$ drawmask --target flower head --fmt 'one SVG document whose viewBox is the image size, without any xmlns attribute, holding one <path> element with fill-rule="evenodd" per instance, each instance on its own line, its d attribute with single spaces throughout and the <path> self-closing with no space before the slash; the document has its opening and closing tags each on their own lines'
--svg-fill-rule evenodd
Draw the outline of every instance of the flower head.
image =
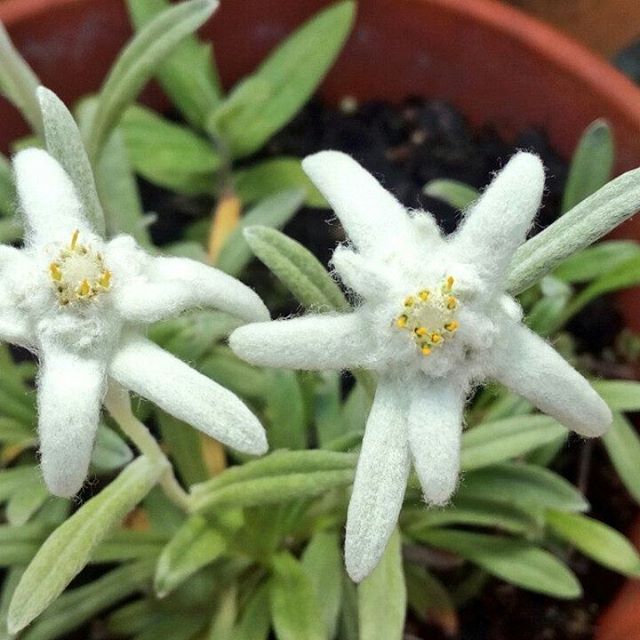
<svg viewBox="0 0 640 640">
<path fill-rule="evenodd" d="M 378 386 L 367 424 L 348 513 L 346 540 L 346 566 L 352 578 L 359 581 L 376 566 L 399 515 L 411 463 L 416 468 L 427 503 L 441 505 L 449 500 L 457 485 L 464 402 L 472 386 L 487 379 L 497 380 L 573 430 L 588 437 L 602 434 L 611 423 L 611 411 L 586 380 L 547 343 L 522 324 L 520 306 L 503 291 L 514 251 L 522 244 L 539 206 L 544 186 L 544 170 L 537 156 L 519 152 L 496 177 L 453 235 L 445 238 L 429 213 L 408 211 L 351 157 L 329 150 L 305 159 L 303 167 L 331 204 L 344 227 L 351 244 L 336 248 L 332 260 L 335 271 L 361 301 L 351 313 L 309 315 L 295 319 L 246 325 L 232 333 L 231 346 L 238 355 L 255 364 L 306 369 L 368 368 L 378 374 Z"/>
<path fill-rule="evenodd" d="M 156 403 L 159 407 L 236 449 L 253 454 L 265 453 L 267 446 L 264 431 L 256 418 L 235 395 L 145 339 L 142 332 L 146 325 L 193 307 L 217 307 L 247 321 L 269 319 L 268 311 L 253 291 L 224 273 L 194 261 L 175 257 L 154 257 L 141 250 L 130 236 L 119 236 L 108 242 L 98 236 L 87 220 L 71 180 L 57 162 L 43 150 L 31 149 L 20 152 L 14 160 L 17 189 L 26 229 L 24 250 L 0 245 L 0 339 L 26 347 L 37 354 L 41 365 L 38 378 L 38 417 L 42 467 L 46 483 L 53 493 L 67 497 L 78 491 L 86 477 L 108 377 Z"/>
</svg>

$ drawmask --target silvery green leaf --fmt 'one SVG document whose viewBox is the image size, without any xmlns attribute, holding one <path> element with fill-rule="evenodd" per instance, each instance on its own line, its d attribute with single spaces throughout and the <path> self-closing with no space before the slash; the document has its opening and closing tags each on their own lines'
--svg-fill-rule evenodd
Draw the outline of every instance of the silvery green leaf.
<svg viewBox="0 0 640 640">
<path fill-rule="evenodd" d="M 561 212 L 563 213 L 569 210 L 591 195 L 608 182 L 612 175 L 615 157 L 614 142 L 611 128 L 605 119 L 597 119 L 583 133 L 572 158 L 562 201 Z"/>
<path fill-rule="evenodd" d="M 620 412 L 633 412 L 640 411 L 640 383 L 635 381 L 627 380 L 595 380 L 591 382 L 594 388 L 605 400 L 612 410 Z"/>
<path fill-rule="evenodd" d="M 283 283 L 305 307 L 345 310 L 350 307 L 339 287 L 319 261 L 302 245 L 276 230 L 261 226 L 252 226 L 244 229 L 244 237 L 254 253 Z"/>
<path fill-rule="evenodd" d="M 114 526 L 149 492 L 165 469 L 141 457 L 128 466 L 110 485 L 84 505 L 49 536 L 27 568 L 14 594 L 9 611 L 9 630 L 15 634 L 32 621 L 54 601 L 91 558 L 93 552 Z"/>
<path fill-rule="evenodd" d="M 254 225 L 280 229 L 293 217 L 303 203 L 305 195 L 303 189 L 296 188 L 273 193 L 253 206 L 242 218 L 240 222 L 228 237 L 219 255 L 216 266 L 227 273 L 236 277 L 240 275 L 253 256 L 252 252 L 243 233 L 245 229 Z"/>
<path fill-rule="evenodd" d="M 156 75 L 161 85 L 174 104 L 192 125 L 202 128 L 210 111 L 217 105 L 221 98 L 221 91 L 213 59 L 213 52 L 211 44 L 203 44 L 194 36 L 187 36 L 174 50 L 159 68 Z M 171 6 L 167 0 L 127 0 L 128 8 L 137 30 L 140 30 L 155 17 Z"/>
<path fill-rule="evenodd" d="M 0 154 L 0 216 L 9 217 L 13 216 L 15 205 L 17 200 L 11 164 L 4 154 Z"/>
<path fill-rule="evenodd" d="M 270 372 L 266 400 L 265 414 L 267 419 L 267 433 L 271 450 L 282 449 L 305 449 L 308 443 L 307 424 L 303 397 L 296 373 L 292 371 L 282 370 L 275 370 Z"/>
<path fill-rule="evenodd" d="M 545 415 L 529 415 L 513 417 L 491 422 L 486 422 L 465 432 L 462 439 L 461 468 L 466 471 L 484 467 L 522 455 L 538 447 L 553 441 L 567 433 L 567 429 L 553 419 Z"/>
<path fill-rule="evenodd" d="M 151 182 L 171 190 L 192 195 L 213 192 L 216 186 L 215 173 L 219 168 L 221 163 L 212 142 L 199 136 L 186 127 L 169 121 L 150 110 L 134 104 L 125 111 L 119 125 L 131 165 L 136 172 Z"/>
<path fill-rule="evenodd" d="M 0 219 L 0 243 L 9 244 L 18 240 L 22 237 L 23 229 L 21 223 L 17 218 L 10 217 L 8 218 Z"/>
<path fill-rule="evenodd" d="M 315 425 L 319 446 L 325 449 L 330 442 L 334 444 L 340 439 L 344 438 L 352 428 L 343 414 L 342 391 L 342 381 L 340 372 L 318 372 L 318 382 L 314 385 L 313 394 L 315 413 Z M 354 387 L 352 393 L 356 392 Z"/>
<path fill-rule="evenodd" d="M 435 179 L 426 184 L 423 190 L 424 194 L 433 198 L 440 199 L 456 209 L 465 210 L 479 198 L 480 194 L 478 190 L 460 181 L 447 179 Z"/>
<path fill-rule="evenodd" d="M 343 576 L 344 572 L 339 535 L 335 532 L 317 531 L 312 537 L 301 558 L 302 565 L 307 576 L 314 588 L 317 600 L 320 606 L 321 617 L 327 631 L 328 638 L 333 639 L 336 633 L 341 605 Z"/>
<path fill-rule="evenodd" d="M 44 127 L 44 134 L 47 150 L 60 164 L 68 174 L 82 203 L 84 212 L 100 235 L 104 234 L 105 228 L 104 215 L 97 191 L 93 172 L 89 161 L 78 125 L 72 115 L 64 104 L 55 93 L 44 87 L 40 87 L 37 91 Z"/>
<path fill-rule="evenodd" d="M 300 159 L 291 157 L 278 157 L 261 161 L 247 168 L 240 169 L 234 173 L 234 183 L 236 192 L 243 202 L 255 202 L 284 190 L 297 189 L 303 189 L 305 196 L 304 202 L 307 206 L 319 208 L 328 208 L 328 203 L 303 170 Z M 264 224 L 256 220 L 255 224 Z"/>
<path fill-rule="evenodd" d="M 359 620 L 360 640 L 377 640 L 381 638 L 388 640 L 402 640 L 405 620 L 407 601 L 407 595 L 402 560 L 401 535 L 397 528 L 389 540 L 386 550 L 379 563 L 374 570 L 358 587 Z"/>
<path fill-rule="evenodd" d="M 583 553 L 600 564 L 615 571 L 635 578 L 640 577 L 640 556 L 631 543 L 622 534 L 603 523 L 580 514 L 570 513 L 554 510 L 549 510 L 546 515 L 546 523 L 550 530 L 557 536 L 573 545 Z"/>
<path fill-rule="evenodd" d="M 34 482 L 41 477 L 38 467 L 34 465 L 22 465 L 0 470 L 0 503 L 7 501 L 11 496 L 23 486 Z"/>
<path fill-rule="evenodd" d="M 13 640 L 16 636 L 8 632 L 7 627 L 7 621 L 8 609 L 12 595 L 24 571 L 23 567 L 18 566 L 9 568 L 6 572 L 2 585 L 0 600 L 0 638 L 3 640 Z"/>
<path fill-rule="evenodd" d="M 444 632 L 454 637 L 457 632 L 458 623 L 456 610 L 451 596 L 447 590 L 437 578 L 420 566 L 405 563 L 405 576 L 409 606 L 416 616 L 424 622 L 437 622 Z"/>
<path fill-rule="evenodd" d="M 220 557 L 227 550 L 227 543 L 222 535 L 210 527 L 206 519 L 201 516 L 190 516 L 163 550 L 158 562 L 154 580 L 154 588 L 157 595 L 162 598 L 172 591 L 197 571 Z"/>
<path fill-rule="evenodd" d="M 114 569 L 105 575 L 85 585 L 72 590 L 62 595 L 21 638 L 25 640 L 54 640 L 63 636 L 75 629 L 102 611 L 108 609 L 118 602 L 145 588 L 149 582 L 153 572 L 155 560 L 144 560 Z"/>
<path fill-rule="evenodd" d="M 460 531 L 432 529 L 424 534 L 424 541 L 438 548 L 457 554 L 479 566 L 492 575 L 526 589 L 564 599 L 578 598 L 582 592 L 581 586 L 573 573 L 559 560 L 549 553 L 525 541 L 498 536 Z"/>
<path fill-rule="evenodd" d="M 31 428 L 23 423 L 11 418 L 4 417 L 0 417 L 0 443 L 12 445 L 13 444 L 19 444 L 23 446 L 35 445 L 36 441 L 35 431 Z"/>
<path fill-rule="evenodd" d="M 40 109 L 36 95 L 36 90 L 41 83 L 31 68 L 15 48 L 4 26 L 0 22 L 0 57 L 2 61 L 0 68 L 0 91 L 20 112 L 36 134 L 43 135 L 43 126 Z"/>
<path fill-rule="evenodd" d="M 237 584 L 232 584 L 219 595 L 216 609 L 212 618 L 208 633 L 208 640 L 232 640 L 233 636 L 234 628 L 239 606 L 238 599 L 238 591 Z"/>
<path fill-rule="evenodd" d="M 91 460 L 91 464 L 97 471 L 102 472 L 114 471 L 126 465 L 133 459 L 133 453 L 126 443 L 116 432 L 102 424 L 98 428 L 96 440 Z"/>
<path fill-rule="evenodd" d="M 307 576 L 301 563 L 288 552 L 281 552 L 273 557 L 272 562 L 273 575 L 269 587 L 269 596 L 272 620 L 275 631 L 279 640 L 328 640 L 328 636 L 322 621 L 320 607 L 313 585 Z"/>
<path fill-rule="evenodd" d="M 127 106 L 133 102 L 146 83 L 151 79 L 159 67 L 183 40 L 194 32 L 208 20 L 218 6 L 217 0 L 187 0 L 171 7 L 154 18 L 139 31 L 120 54 L 103 85 L 98 98 L 98 104 L 89 128 L 87 138 L 87 147 L 90 159 L 96 163 L 111 132 L 116 125 Z"/>
<path fill-rule="evenodd" d="M 231 640 L 247 640 L 249 637 L 252 640 L 267 640 L 270 628 L 270 616 L 268 590 L 267 584 L 261 584 L 247 600 L 240 613 L 239 620 L 232 633 Z"/>
<path fill-rule="evenodd" d="M 602 439 L 605 447 L 618 475 L 626 488 L 636 501 L 640 504 L 640 439 L 633 425 L 622 415 L 614 412 L 614 418 L 612 426 Z"/>
<path fill-rule="evenodd" d="M 252 75 L 244 79 L 216 109 L 210 116 L 207 127 L 213 134 L 223 139 L 235 157 L 244 157 L 260 149 L 276 132 L 290 121 L 313 93 L 339 53 L 351 29 L 355 12 L 355 4 L 350 0 L 337 3 L 320 12 L 299 28 L 274 50 Z"/>
<path fill-rule="evenodd" d="M 13 526 L 20 526 L 28 522 L 35 513 L 42 507 L 45 502 L 52 499 L 48 491 L 40 474 L 38 474 L 27 481 L 18 488 L 11 496 L 7 504 L 6 513 L 7 521 Z"/>
<path fill-rule="evenodd" d="M 574 207 L 551 225 L 528 241 L 517 250 L 512 261 L 507 290 L 514 295 L 525 290 L 558 266 L 568 257 L 591 244 L 609 232 L 640 209 L 640 169 L 635 169 L 616 178 Z"/>
</svg>

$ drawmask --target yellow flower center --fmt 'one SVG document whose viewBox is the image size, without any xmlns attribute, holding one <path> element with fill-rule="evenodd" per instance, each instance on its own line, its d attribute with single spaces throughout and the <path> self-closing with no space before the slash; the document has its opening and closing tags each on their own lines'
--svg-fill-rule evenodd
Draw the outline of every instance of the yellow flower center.
<svg viewBox="0 0 640 640">
<path fill-rule="evenodd" d="M 105 267 L 103 256 L 90 246 L 78 243 L 79 233 L 77 229 L 73 234 L 69 245 L 63 248 L 56 259 L 49 266 L 49 274 L 59 302 L 63 306 L 70 303 L 88 301 L 101 293 L 109 290 L 111 286 L 111 272 Z"/>
<path fill-rule="evenodd" d="M 423 289 L 412 295 L 407 296 L 404 301 L 403 311 L 395 320 L 396 327 L 409 332 L 420 351 L 425 356 L 431 355 L 433 349 L 440 346 L 455 333 L 459 326 L 456 318 L 459 304 L 454 292 L 454 280 L 453 276 L 447 276 L 443 281 L 440 286 L 434 289 Z"/>
</svg>

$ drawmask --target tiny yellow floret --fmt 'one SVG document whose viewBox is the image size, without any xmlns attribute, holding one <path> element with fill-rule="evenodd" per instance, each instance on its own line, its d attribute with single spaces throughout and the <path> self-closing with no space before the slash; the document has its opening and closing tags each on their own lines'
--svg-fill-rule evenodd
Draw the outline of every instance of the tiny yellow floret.
<svg viewBox="0 0 640 640">
<path fill-rule="evenodd" d="M 62 278 L 62 274 L 59 267 L 57 263 L 53 262 L 49 266 L 51 278 L 56 282 L 59 282 Z"/>
<path fill-rule="evenodd" d="M 448 276 L 443 287 L 443 291 L 447 293 L 451 291 L 453 287 L 455 281 L 453 277 L 454 276 Z"/>
<path fill-rule="evenodd" d="M 450 332 L 454 332 L 458 329 L 459 325 L 459 324 L 456 320 L 452 320 L 444 325 L 445 329 Z"/>
<path fill-rule="evenodd" d="M 449 310 L 452 310 L 456 308 L 457 304 L 457 299 L 453 296 L 448 296 L 446 305 Z"/>
<path fill-rule="evenodd" d="M 406 307 L 413 307 L 415 301 L 413 296 L 407 296 L 409 297 L 405 298 L 404 305 Z"/>
<path fill-rule="evenodd" d="M 84 297 L 88 296 L 91 292 L 91 287 L 87 279 L 84 279 L 80 284 L 78 288 L 78 295 Z"/>
<path fill-rule="evenodd" d="M 422 345 L 421 350 L 422 355 L 425 356 L 427 356 L 432 353 L 430 352 L 432 351 L 430 347 L 429 346 L 425 344 L 426 345 Z"/>
<path fill-rule="evenodd" d="M 442 340 L 443 339 L 441 334 L 437 332 L 433 332 L 431 336 L 431 342 L 434 344 L 439 344 Z"/>
<path fill-rule="evenodd" d="M 70 247 L 72 251 L 76 249 L 77 242 L 79 235 L 79 231 L 80 230 L 76 229 L 73 234 L 71 240 Z"/>
<path fill-rule="evenodd" d="M 420 291 L 418 295 L 419 297 L 422 301 L 426 301 L 429 297 L 430 293 L 429 290 L 425 290 L 427 289 Z"/>
</svg>

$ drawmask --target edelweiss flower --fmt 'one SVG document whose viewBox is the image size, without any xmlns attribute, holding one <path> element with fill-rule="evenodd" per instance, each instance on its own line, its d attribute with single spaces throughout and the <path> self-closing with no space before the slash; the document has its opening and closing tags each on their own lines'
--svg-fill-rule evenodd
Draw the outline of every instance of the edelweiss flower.
<svg viewBox="0 0 640 640">
<path fill-rule="evenodd" d="M 353 245 L 337 247 L 332 264 L 346 285 L 358 295 L 362 303 L 351 313 L 310 315 L 295 319 L 247 325 L 233 332 L 230 345 L 238 355 L 252 363 L 268 366 L 307 369 L 370 369 L 377 373 L 378 385 L 363 441 L 348 513 L 345 548 L 347 568 L 353 580 L 360 581 L 375 567 L 398 518 L 411 465 L 415 466 L 427 503 L 441 505 L 449 500 L 457 484 L 464 402 L 471 386 L 488 378 L 499 381 L 575 431 L 589 437 L 602 434 L 611 422 L 610 410 L 585 379 L 549 345 L 522 324 L 519 305 L 504 293 L 505 281 L 514 252 L 524 239 L 540 203 L 545 176 L 539 158 L 526 152 L 517 154 L 494 180 L 454 234 L 444 239 L 432 217 L 426 212 L 409 212 L 354 160 L 339 152 L 325 151 L 307 158 L 302 166 L 333 207 Z"/>
<path fill-rule="evenodd" d="M 21 250 L 0 244 L 0 339 L 29 348 L 39 356 L 38 397 L 39 427 L 42 467 L 46 483 L 54 495 L 69 496 L 79 490 L 86 476 L 108 377 L 152 401 L 166 411 L 240 451 L 261 455 L 267 448 L 265 434 L 257 419 L 237 397 L 143 337 L 143 326 L 195 306 L 214 306 L 249 321 L 269 319 L 268 311 L 253 291 L 224 273 L 191 260 L 173 257 L 153 257 L 142 251 L 130 236 L 119 236 L 106 243 L 88 224 L 72 182 L 58 163 L 44 151 L 31 149 L 19 153 L 14 160 L 17 188 L 26 228 L 25 248 Z"/>
</svg>

